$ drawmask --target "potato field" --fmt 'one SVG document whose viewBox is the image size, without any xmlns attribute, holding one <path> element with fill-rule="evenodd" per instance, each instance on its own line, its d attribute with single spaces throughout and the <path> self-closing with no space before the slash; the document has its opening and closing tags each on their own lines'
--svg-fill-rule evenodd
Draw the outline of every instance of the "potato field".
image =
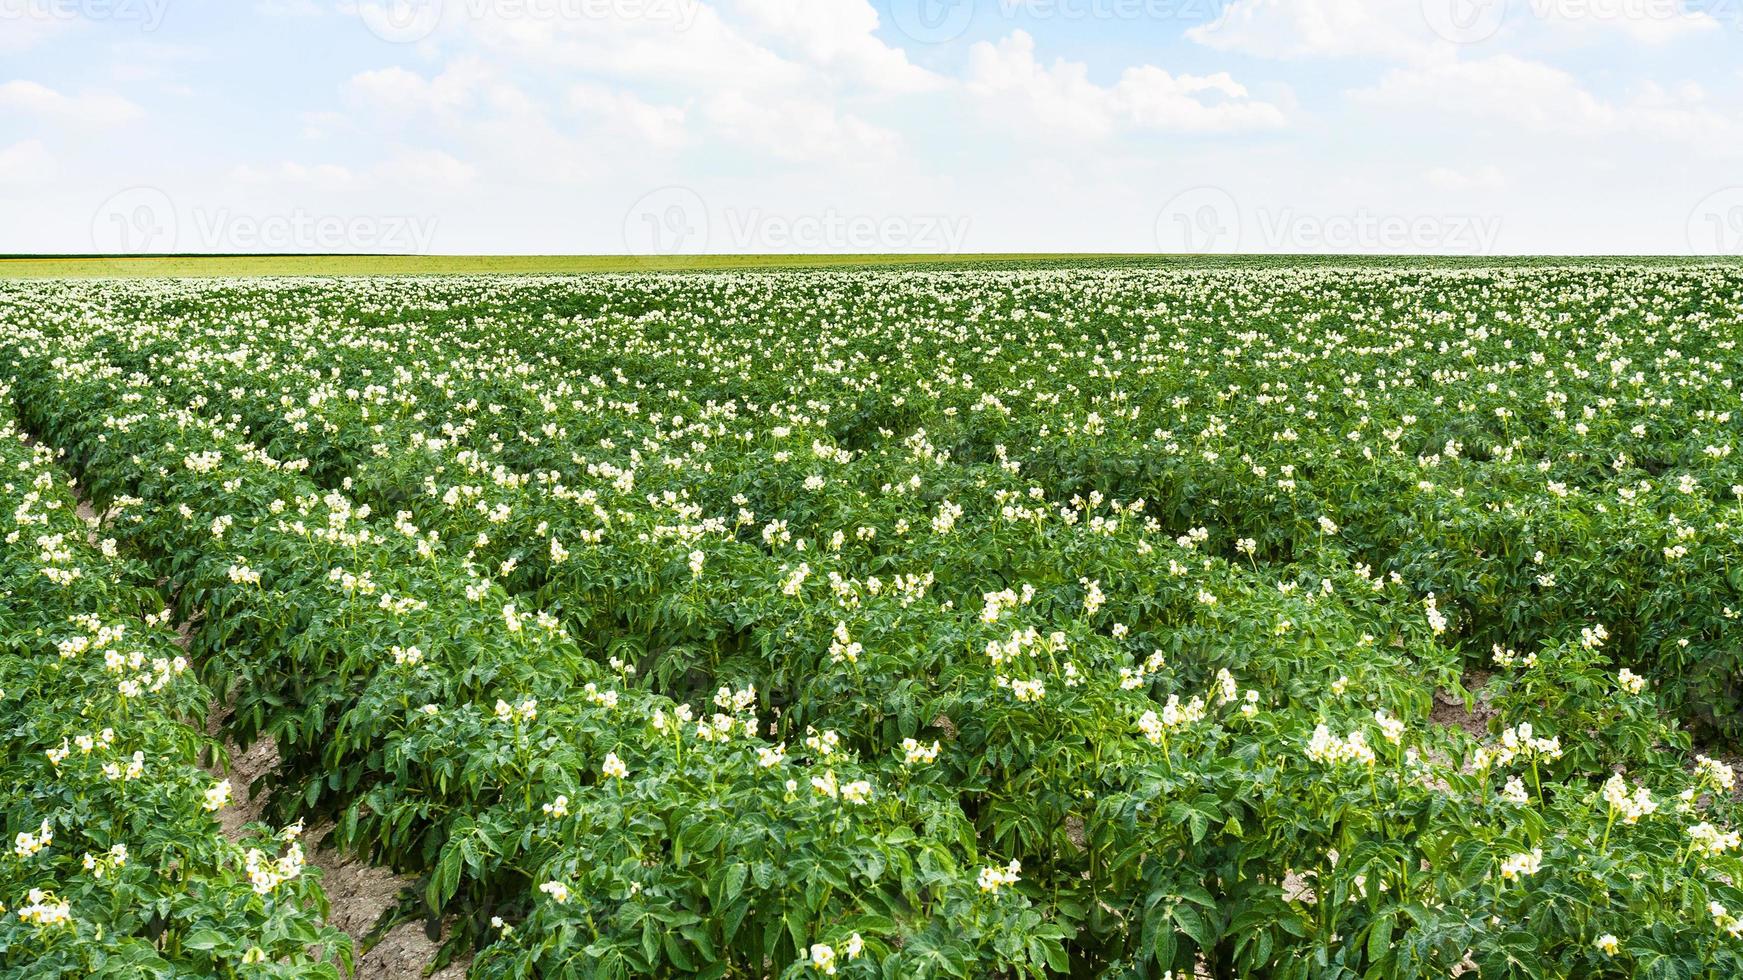
<svg viewBox="0 0 1743 980">
<path fill-rule="evenodd" d="M 475 978 L 1498 978 L 1743 977 L 1743 865 L 1734 771 L 1743 713 L 1743 266 L 1572 261 L 1506 265 L 1256 263 L 1168 269 L 1099 265 L 504 276 L 0 282 L 0 831 L 0 973 L 7 977 L 340 978 L 391 928 L 429 935 L 430 966 Z M 398 876 L 392 906 L 373 928 L 341 930 L 305 833 L 322 827 L 324 847 Z M 271 740 L 277 765 L 245 787 L 230 756 Z"/>
</svg>

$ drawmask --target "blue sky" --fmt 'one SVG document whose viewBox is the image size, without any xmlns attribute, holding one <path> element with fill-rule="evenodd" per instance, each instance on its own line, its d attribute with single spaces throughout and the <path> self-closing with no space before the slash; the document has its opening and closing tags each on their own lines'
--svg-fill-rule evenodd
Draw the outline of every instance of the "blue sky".
<svg viewBox="0 0 1743 980">
<path fill-rule="evenodd" d="M 775 251 L 1728 252 L 1743 249 L 1743 0 L 305 0 L 0 0 L 0 252 L 159 251 L 616 252 Z"/>
</svg>

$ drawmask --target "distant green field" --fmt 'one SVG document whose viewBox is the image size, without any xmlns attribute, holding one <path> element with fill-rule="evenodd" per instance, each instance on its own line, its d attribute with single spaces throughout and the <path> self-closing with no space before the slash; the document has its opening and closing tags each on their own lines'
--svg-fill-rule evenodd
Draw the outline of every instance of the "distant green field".
<svg viewBox="0 0 1743 980">
<path fill-rule="evenodd" d="M 1456 268 L 1576 264 L 1686 265 L 1707 263 L 1737 265 L 1738 258 L 1624 257 L 1592 258 L 1556 257 L 1458 257 L 1169 255 L 1147 254 L 987 253 L 946 255 L 904 254 L 775 255 L 767 254 L 663 256 L 607 255 L 490 256 L 274 255 L 0 256 L 0 279 L 71 278 L 435 275 L 552 275 L 602 273 L 861 267 L 987 268 L 1052 266 L 1277 268 L 1291 266 L 1357 266 L 1402 265 Z"/>
<path fill-rule="evenodd" d="M 491 274 L 542 275 L 662 271 L 691 271 L 854 266 L 1024 264 L 1076 261 L 1106 261 L 1127 262 L 1156 257 L 994 254 L 974 255 L 712 255 L 688 256 L 582 255 L 526 256 L 239 255 L 235 256 L 53 256 L 0 258 L 0 278 L 204 276 L 212 277 Z"/>
</svg>

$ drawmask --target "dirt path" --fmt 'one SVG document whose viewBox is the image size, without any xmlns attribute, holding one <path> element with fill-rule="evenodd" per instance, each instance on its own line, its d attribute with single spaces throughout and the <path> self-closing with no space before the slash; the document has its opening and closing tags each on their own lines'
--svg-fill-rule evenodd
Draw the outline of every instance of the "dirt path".
<svg viewBox="0 0 1743 980">
<path fill-rule="evenodd" d="M 414 885 L 414 879 L 345 855 L 324 844 L 333 826 L 329 823 L 310 828 L 304 838 L 309 864 L 321 869 L 321 883 L 331 903 L 330 921 L 360 943 L 382 914 L 395 905 L 399 892 Z M 228 773 L 215 773 L 231 780 L 234 802 L 219 813 L 223 833 L 234 841 L 239 838 L 245 825 L 260 819 L 270 794 L 249 795 L 252 784 L 276 768 L 280 757 L 271 738 L 261 738 L 245 752 L 226 738 L 225 745 L 229 766 Z M 358 976 L 362 980 L 412 980 L 425 976 L 424 970 L 437 954 L 438 944 L 428 939 L 419 921 L 399 924 L 357 960 Z M 463 980 L 466 964 L 455 963 L 429 975 L 434 980 Z M 214 707 L 213 718 L 221 716 Z"/>
</svg>

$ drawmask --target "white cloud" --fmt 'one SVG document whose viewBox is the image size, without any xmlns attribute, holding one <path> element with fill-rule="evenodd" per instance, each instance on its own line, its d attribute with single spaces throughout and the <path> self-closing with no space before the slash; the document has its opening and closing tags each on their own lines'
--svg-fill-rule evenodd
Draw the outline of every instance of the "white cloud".
<svg viewBox="0 0 1743 980">
<path fill-rule="evenodd" d="M 352 129 L 350 118 L 339 112 L 321 110 L 303 112 L 298 115 L 298 120 L 301 124 L 300 133 L 305 140 L 326 140 L 336 132 Z"/>
<path fill-rule="evenodd" d="M 1684 0 L 1529 0 L 1529 5 L 1538 18 L 1551 27 L 1591 34 L 1614 31 L 1634 41 L 1649 45 L 1661 45 L 1690 36 L 1720 31 L 1724 26 L 1707 12 L 1689 10 Z"/>
<path fill-rule="evenodd" d="M 607 131 L 621 132 L 645 146 L 664 149 L 681 145 L 687 140 L 686 107 L 650 103 L 629 92 L 591 84 L 579 84 L 570 88 L 569 105 Z"/>
<path fill-rule="evenodd" d="M 1439 47 L 1422 10 L 1422 0 L 1234 0 L 1219 19 L 1187 30 L 1189 39 L 1217 50 L 1275 59 L 1330 57 L 1371 57 L 1411 60 L 1427 56 Z"/>
<path fill-rule="evenodd" d="M 183 87 L 186 79 L 191 78 L 198 65 L 209 60 L 209 53 L 199 46 L 164 43 L 136 37 L 111 44 L 110 77 L 124 89 L 131 90 L 141 83 L 157 83 L 164 89 Z"/>
<path fill-rule="evenodd" d="M 476 175 L 476 169 L 471 165 L 441 150 L 426 149 L 404 151 L 373 170 L 373 177 L 396 184 L 411 183 L 419 186 L 441 188 L 459 188 L 471 183 Z"/>
<path fill-rule="evenodd" d="M 980 42 L 971 47 L 966 89 L 1017 119 L 1089 137 L 1106 137 L 1122 131 L 1151 129 L 1187 132 L 1218 132 L 1272 128 L 1283 125 L 1283 113 L 1275 105 L 1250 99 L 1247 90 L 1224 72 L 1207 76 L 1175 75 L 1151 65 L 1127 68 L 1113 86 L 1099 86 L 1089 78 L 1087 65 L 1058 59 L 1049 67 L 1036 61 L 1033 37 L 1019 29 L 996 43 Z"/>
<path fill-rule="evenodd" d="M 1189 39 L 1212 48 L 1270 59 L 1369 58 L 1397 62 L 1448 60 L 1462 49 L 1498 50 L 1501 38 L 1543 37 L 1545 31 L 1590 42 L 1615 35 L 1639 44 L 1658 45 L 1723 28 L 1710 14 L 1690 10 L 1684 0 L 1234 0 L 1219 19 L 1187 30 Z"/>
<path fill-rule="evenodd" d="M 10 110 L 42 117 L 66 126 L 110 126 L 133 121 L 145 115 L 142 109 L 126 99 L 105 93 L 88 93 L 77 95 L 67 95 L 36 82 L 25 80 L 15 80 L 0 84 L 0 111 Z"/>
<path fill-rule="evenodd" d="M 853 95 L 898 95 L 937 90 L 948 81 L 910 62 L 903 50 L 878 38 L 879 14 L 868 0 L 724 0 L 712 5 L 693 0 L 621 0 L 615 3 L 577 3 L 572 0 L 527 0 L 518 4 L 446 5 L 471 10 L 464 18 L 449 12 L 435 37 L 478 41 L 524 65 L 582 73 L 595 79 L 698 94 L 823 92 Z"/>
<path fill-rule="evenodd" d="M 401 190 L 410 185 L 426 188 L 452 189 L 464 186 L 475 176 L 475 169 L 445 152 L 431 149 L 402 151 L 361 171 L 340 164 L 287 161 L 264 166 L 242 165 L 230 171 L 231 180 L 258 188 L 349 192 Z"/>
<path fill-rule="evenodd" d="M 0 149 L 0 185 L 31 184 L 46 182 L 55 169 L 55 160 L 40 140 L 30 139 Z"/>
<path fill-rule="evenodd" d="M 254 7 L 255 11 L 265 16 L 278 17 L 311 17 L 324 15 L 328 9 L 312 0 L 255 0 Z"/>
<path fill-rule="evenodd" d="M 674 10 L 686 10 L 685 17 L 638 17 L 619 9 L 620 4 L 594 4 L 598 15 L 562 17 L 509 14 L 512 4 L 502 11 L 490 5 L 481 16 L 463 25 L 465 36 L 478 39 L 518 63 L 581 72 L 600 78 L 640 81 L 655 86 L 683 88 L 800 89 L 815 87 L 820 79 L 800 63 L 784 58 L 727 23 L 713 8 L 703 5 L 666 4 Z"/>
<path fill-rule="evenodd" d="M 707 101 L 702 110 L 716 137 L 739 142 L 750 150 L 795 162 L 832 160 L 848 163 L 871 163 L 890 158 L 899 152 L 902 142 L 897 134 L 837 110 L 826 101 L 797 98 L 787 99 L 754 99 L 739 93 L 725 92 Z"/>
<path fill-rule="evenodd" d="M 1649 82 L 1627 100 L 1611 101 L 1592 93 L 1573 73 L 1511 55 L 1499 55 L 1488 58 L 1390 70 L 1375 86 L 1349 93 L 1358 104 L 1397 110 L 1417 117 L 1424 112 L 1437 112 L 1505 123 L 1528 133 L 1547 133 L 1588 138 L 1627 136 L 1679 141 L 1722 156 L 1743 153 L 1743 127 L 1733 114 L 1707 105 L 1704 91 L 1697 85 L 1683 85 L 1671 90 Z"/>
<path fill-rule="evenodd" d="M 537 99 L 503 76 L 487 60 L 472 55 L 453 59 L 431 78 L 400 67 L 361 72 L 346 83 L 346 93 L 356 104 L 402 123 L 413 122 L 418 115 L 431 115 L 444 122 L 461 126 L 469 122 L 519 122 L 541 126 L 546 124 L 545 114 Z"/>
<path fill-rule="evenodd" d="M 479 61 L 468 59 L 450 64 L 444 71 L 432 78 L 398 66 L 362 72 L 352 77 L 347 84 L 348 94 L 377 109 L 400 114 L 453 112 L 473 103 L 489 73 Z"/>
<path fill-rule="evenodd" d="M 1622 116 L 1627 129 L 1653 138 L 1702 146 L 1720 155 L 1743 155 L 1743 125 L 1735 109 L 1728 111 L 1710 105 L 1702 87 L 1690 81 L 1670 89 L 1649 81 L 1621 107 Z"/>
<path fill-rule="evenodd" d="M 1507 54 L 1487 58 L 1389 70 L 1374 87 L 1353 91 L 1351 95 L 1358 103 L 1411 111 L 1435 111 L 1497 119 L 1534 129 L 1586 133 L 1604 130 L 1615 122 L 1615 110 L 1586 90 L 1572 73 Z"/>
<path fill-rule="evenodd" d="M 1508 13 L 1455 43 L 1431 26 L 1423 5 L 1480 7 L 1490 0 L 1210 0 L 1229 13 L 1214 25 L 1129 18 L 1105 2 L 955 0 L 1010 26 L 942 45 L 915 44 L 891 21 L 889 0 L 427 0 L 445 19 L 388 44 L 358 10 L 420 6 L 416 0 L 241 0 L 233 18 L 168 17 L 156 33 L 85 18 L 15 24 L 4 13 L 19 3 L 95 9 L 69 0 L 0 0 L 0 84 L 0 106 L 0 224 L 20 244 L 89 246 L 89 196 L 145 181 L 187 203 L 206 201 L 255 217 L 286 213 L 440 216 L 444 246 L 473 251 L 621 250 L 625 204 L 657 186 L 688 187 L 715 209 L 801 220 L 835 207 L 852 216 L 935 214 L 972 223 L 974 248 L 1143 249 L 1156 246 L 1155 211 L 1179 191 L 1209 184 L 1307 222 L 1371 212 L 1429 216 L 1452 209 L 1505 219 L 1509 248 L 1639 250 L 1684 246 L 1688 207 L 1706 191 L 1736 183 L 1743 142 L 1743 75 L 1701 8 L 1727 10 L 1716 0 L 1496 0 Z M 251 125 L 229 128 L 201 108 L 236 94 L 234 68 L 327 43 L 326 72 L 303 80 L 273 72 L 250 82 Z M 149 111 L 149 127 L 67 130 L 65 122 L 137 118 Z M 1289 125 L 1280 138 L 1220 138 Z"/>
<path fill-rule="evenodd" d="M 538 100 L 500 75 L 484 59 L 470 56 L 454 60 L 432 78 L 398 67 L 360 73 L 347 82 L 346 93 L 374 132 L 386 131 L 421 140 L 432 130 L 444 135 L 468 165 L 540 186 L 596 176 L 601 158 L 613 147 L 569 134 L 556 124 Z"/>
<path fill-rule="evenodd" d="M 879 23 L 877 11 L 865 0 L 736 0 L 736 8 L 744 13 L 750 29 L 791 50 L 809 64 L 830 70 L 874 90 L 903 93 L 923 91 L 940 87 L 942 79 L 909 62 L 904 51 L 886 45 L 874 35 Z"/>
<path fill-rule="evenodd" d="M 1099 135 L 1130 131 L 1220 132 L 1281 126 L 1285 118 L 1278 106 L 1255 99 L 1228 74 L 1175 75 L 1150 64 L 1127 69 L 1111 86 L 1095 85 L 1081 63 L 1038 64 L 1032 37 L 1019 31 L 995 45 L 976 45 L 964 78 L 948 78 L 920 68 L 878 38 L 879 12 L 866 0 L 720 0 L 726 7 L 692 4 L 681 28 L 667 19 L 626 16 L 626 5 L 596 4 L 589 16 L 548 17 L 501 5 L 470 7 L 464 37 L 482 51 L 451 62 L 434 78 L 399 66 L 360 73 L 346 87 L 354 102 L 383 114 L 385 125 L 418 113 L 433 114 L 453 128 L 486 126 L 480 116 L 510 114 L 560 132 L 565 109 L 594 133 L 621 133 L 622 139 L 588 141 L 594 159 L 702 143 L 725 142 L 764 158 L 806 162 L 888 160 L 902 153 L 906 141 L 876 118 L 876 109 L 894 96 L 926 93 L 953 101 L 991 102 L 1017 127 L 1038 120 L 1064 131 Z M 548 119 L 540 102 L 552 89 L 565 95 Z M 493 66 L 513 64 L 520 88 L 502 81 Z M 457 26 L 449 16 L 434 37 L 455 42 Z"/>
<path fill-rule="evenodd" d="M 601 25 L 589 19 L 548 22 L 544 31 L 527 32 L 525 23 L 494 20 L 495 43 L 508 46 L 517 65 L 543 79 L 594 78 L 563 85 L 564 107 L 585 123 L 587 130 L 571 134 L 526 91 L 501 79 L 482 56 L 457 59 L 432 78 L 398 67 L 360 73 L 346 87 L 356 104 L 399 121 L 418 113 L 432 114 L 453 132 L 463 133 L 475 152 L 518 143 L 522 159 L 605 166 L 614 158 L 627 167 L 651 149 L 671 149 L 703 137 L 740 146 L 762 157 L 793 161 L 886 159 L 898 152 L 902 142 L 895 134 L 848 110 L 846 98 L 829 97 L 831 72 L 786 59 L 757 46 L 702 7 L 691 29 L 674 35 L 668 26 L 639 24 L 625 27 L 625 43 L 594 51 Z M 650 97 L 669 88 L 686 94 L 680 103 L 664 102 Z M 660 76 L 651 83 L 641 75 L 654 69 L 657 59 Z M 599 132 L 621 135 L 618 139 L 597 139 Z"/>
</svg>

